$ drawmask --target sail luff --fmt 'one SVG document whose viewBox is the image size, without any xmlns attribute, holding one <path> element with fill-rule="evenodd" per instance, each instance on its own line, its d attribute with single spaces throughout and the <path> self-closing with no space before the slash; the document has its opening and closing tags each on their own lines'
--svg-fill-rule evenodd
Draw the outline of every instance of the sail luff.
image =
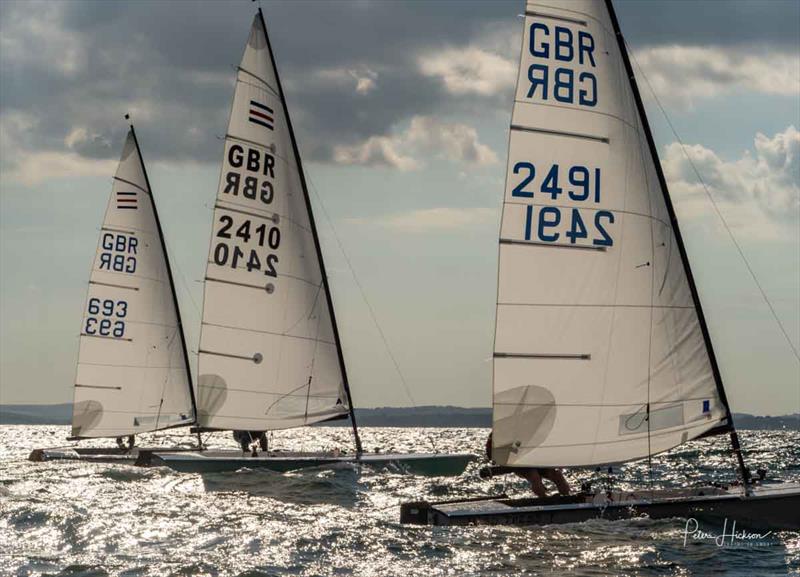
<svg viewBox="0 0 800 577">
<path fill-rule="evenodd" d="M 169 286 L 171 291 L 173 305 L 174 307 L 184 360 L 192 409 L 193 424 L 197 423 L 197 407 L 189 359 L 181 313 L 176 291 L 169 255 L 154 196 L 134 126 L 130 124 L 130 129 L 141 164 L 143 174 L 152 202 L 153 214 L 164 258 Z"/>
<path fill-rule="evenodd" d="M 694 303 L 700 327 L 702 332 L 719 397 L 726 410 L 733 451 L 736 456 L 742 478 L 746 484 L 749 480 L 749 472 L 745 464 L 718 363 L 705 317 L 703 307 L 695 281 L 666 180 L 646 113 L 622 32 L 611 0 L 604 0 L 609 14 L 636 105 L 639 117 L 645 136 L 668 213 Z"/>
<path fill-rule="evenodd" d="M 267 43 L 267 47 L 275 74 L 276 84 L 284 111 L 288 132 L 290 137 L 304 197 L 315 247 L 333 331 L 339 365 L 347 398 L 350 418 L 353 430 L 356 449 L 359 454 L 363 451 L 356 421 L 352 399 L 337 322 L 323 256 L 320 243 L 299 149 L 295 136 L 277 65 L 262 10 L 259 6 L 258 13 Z"/>
</svg>

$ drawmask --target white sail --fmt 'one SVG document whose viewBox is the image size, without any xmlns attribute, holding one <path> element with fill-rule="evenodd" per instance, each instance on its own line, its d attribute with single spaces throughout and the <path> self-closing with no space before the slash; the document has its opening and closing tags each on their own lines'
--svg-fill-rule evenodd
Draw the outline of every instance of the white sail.
<svg viewBox="0 0 800 577">
<path fill-rule="evenodd" d="M 199 421 L 202 426 L 221 429 L 258 430 L 289 428 L 348 414 L 348 402 L 340 360 L 307 199 L 304 192 L 285 107 L 261 17 L 256 15 L 238 72 L 214 214 L 212 236 L 207 267 L 199 357 Z"/>
<path fill-rule="evenodd" d="M 511 130 L 500 242 L 493 385 L 493 437 L 495 461 L 513 466 L 582 466 L 630 460 L 663 451 L 698 436 L 725 421 L 728 409 L 720 400 L 711 361 L 665 199 L 606 5 L 601 0 L 528 1 Z"/>
<path fill-rule="evenodd" d="M 133 131 L 126 138 L 101 231 L 82 320 L 78 365 L 74 393 L 72 437 L 103 437 L 129 435 L 194 422 L 194 414 L 190 378 L 186 360 L 182 331 L 175 305 L 174 295 L 152 197 Z"/>
</svg>

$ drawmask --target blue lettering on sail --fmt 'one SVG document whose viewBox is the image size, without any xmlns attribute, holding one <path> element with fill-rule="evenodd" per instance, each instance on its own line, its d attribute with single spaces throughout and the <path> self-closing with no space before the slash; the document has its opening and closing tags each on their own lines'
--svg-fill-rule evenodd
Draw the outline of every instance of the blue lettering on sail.
<svg viewBox="0 0 800 577">
<path fill-rule="evenodd" d="M 549 58 L 549 45 L 546 41 L 542 41 L 541 45 L 537 49 L 537 31 L 541 31 L 541 36 L 546 37 L 549 35 L 549 29 L 547 25 L 539 22 L 533 22 L 530 28 L 530 32 L 529 49 L 531 54 L 536 57 Z"/>
<path fill-rule="evenodd" d="M 553 164 L 540 172 L 540 181 L 536 181 L 537 170 L 532 162 L 521 161 L 514 164 L 512 173 L 521 177 L 519 181 L 512 189 L 510 196 L 529 199 L 540 199 L 537 204 L 526 205 L 524 228 L 524 240 L 537 242 L 578 244 L 605 247 L 613 246 L 613 240 L 608 227 L 616 222 L 614 212 L 599 209 L 601 198 L 601 169 L 578 165 L 572 166 Z M 585 203 L 575 207 L 551 206 L 541 206 L 545 202 L 565 201 Z"/>
<path fill-rule="evenodd" d="M 528 67 L 527 76 L 529 83 L 527 98 L 544 101 L 553 100 L 561 103 L 592 107 L 597 106 L 597 80 L 595 74 L 586 70 L 579 71 L 565 64 L 596 68 L 594 54 L 596 46 L 593 36 L 584 30 L 576 32 L 566 26 L 556 26 L 551 30 L 547 24 L 540 22 L 532 22 L 529 32 L 529 54 L 538 59 L 553 59 L 561 64 L 555 67 L 540 63 L 533 63 Z"/>
<path fill-rule="evenodd" d="M 123 300 L 115 301 L 112 299 L 101 299 L 93 297 L 89 299 L 87 310 L 87 316 L 84 328 L 84 334 L 92 336 L 99 336 L 120 338 L 124 336 L 125 332 L 125 321 L 121 320 L 127 316 L 128 302 Z"/>
<path fill-rule="evenodd" d="M 586 72 L 582 72 L 579 76 L 579 84 L 581 87 L 578 92 L 579 98 L 579 104 L 586 106 L 593 107 L 597 104 L 597 97 L 596 93 L 597 85 L 596 78 L 593 74 Z"/>
<path fill-rule="evenodd" d="M 573 57 L 573 37 L 570 29 L 562 27 L 555 27 L 556 34 L 555 51 L 554 57 L 558 60 L 568 62 L 572 61 Z"/>
<path fill-rule="evenodd" d="M 136 256 L 138 248 L 138 240 L 136 236 L 127 234 L 106 232 L 101 236 L 101 246 L 100 261 L 97 267 L 101 270 L 131 274 L 136 272 L 137 261 Z"/>
</svg>

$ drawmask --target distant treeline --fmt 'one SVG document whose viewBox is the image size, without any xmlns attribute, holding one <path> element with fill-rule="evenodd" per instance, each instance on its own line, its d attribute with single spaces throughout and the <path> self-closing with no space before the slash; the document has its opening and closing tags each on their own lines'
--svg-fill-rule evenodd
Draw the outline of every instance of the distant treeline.
<svg viewBox="0 0 800 577">
<path fill-rule="evenodd" d="M 385 407 L 370 409 L 356 409 L 356 418 L 359 426 L 388 427 L 464 427 L 487 428 L 491 426 L 491 408 L 468 408 L 449 406 L 421 406 L 419 407 Z M 0 405 L 0 424 L 38 424 L 65 425 L 71 423 L 72 403 L 49 405 Z M 733 418 L 738 429 L 771 430 L 800 430 L 800 413 L 781 416 L 756 416 L 744 413 L 736 413 Z M 347 419 L 325 424 L 327 426 L 349 426 Z"/>
</svg>

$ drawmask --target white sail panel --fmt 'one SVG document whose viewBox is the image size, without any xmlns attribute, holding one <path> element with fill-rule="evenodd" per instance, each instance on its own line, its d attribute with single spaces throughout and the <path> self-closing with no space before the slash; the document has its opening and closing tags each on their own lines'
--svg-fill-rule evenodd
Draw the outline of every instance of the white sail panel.
<svg viewBox="0 0 800 577">
<path fill-rule="evenodd" d="M 193 422 L 194 417 L 188 368 L 185 359 L 183 339 L 174 304 L 173 291 L 154 211 L 153 201 L 132 131 L 126 140 L 101 230 L 82 321 L 78 364 L 74 395 L 72 433 L 73 437 L 101 437 L 129 435 Z"/>
<path fill-rule="evenodd" d="M 720 402 L 710 359 L 664 197 L 607 9 L 601 0 L 560 1 L 528 2 L 511 130 L 499 252 L 499 269 L 494 364 L 494 458 L 501 464 L 524 466 L 584 466 L 625 461 L 668 449 L 724 423 L 728 409 Z"/>
<path fill-rule="evenodd" d="M 305 198 L 284 107 L 279 94 L 277 78 L 260 18 L 256 15 L 239 69 L 227 134 L 207 268 L 199 359 L 199 420 L 202 426 L 221 429 L 262 430 L 286 428 L 308 424 L 347 414 L 348 406 L 331 317 Z"/>
</svg>

